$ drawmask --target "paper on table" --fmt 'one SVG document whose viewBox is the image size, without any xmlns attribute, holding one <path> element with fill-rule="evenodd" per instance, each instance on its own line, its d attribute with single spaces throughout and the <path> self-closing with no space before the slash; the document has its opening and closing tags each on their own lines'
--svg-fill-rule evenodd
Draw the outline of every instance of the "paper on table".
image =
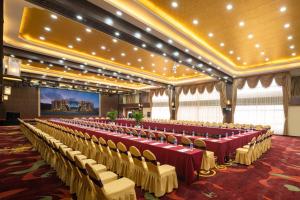
<svg viewBox="0 0 300 200">
<path fill-rule="evenodd" d="M 189 149 L 186 148 L 178 150 L 180 152 L 186 152 L 191 150 Z"/>
<path fill-rule="evenodd" d="M 214 139 L 210 141 L 214 142 L 218 142 L 220 140 Z"/>
<path fill-rule="evenodd" d="M 132 140 L 136 140 L 140 138 L 133 137 L 135 138 L 129 138 Z"/>
<path fill-rule="evenodd" d="M 151 142 L 148 140 L 142 140 L 144 141 L 139 141 L 143 143 Z"/>
<path fill-rule="evenodd" d="M 165 148 L 172 148 L 177 147 L 173 145 L 169 145 L 167 146 L 162 147 Z"/>
<path fill-rule="evenodd" d="M 153 143 L 150 145 L 157 145 L 162 143 L 155 142 L 157 143 Z"/>
</svg>

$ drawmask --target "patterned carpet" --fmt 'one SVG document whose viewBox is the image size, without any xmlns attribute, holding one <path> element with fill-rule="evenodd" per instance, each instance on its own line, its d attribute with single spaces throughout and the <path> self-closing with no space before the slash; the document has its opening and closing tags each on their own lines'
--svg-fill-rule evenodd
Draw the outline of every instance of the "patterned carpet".
<svg viewBox="0 0 300 200">
<path fill-rule="evenodd" d="M 161 199 L 175 200 L 228 199 L 285 199 L 300 199 L 300 138 L 274 136 L 272 149 L 265 154 L 257 161 L 252 165 L 248 167 L 235 164 L 222 170 L 218 170 L 215 176 L 207 178 L 201 178 L 190 186 L 180 183 L 179 189 L 165 196 Z M 57 177 L 54 171 L 41 158 L 28 141 L 19 130 L 19 127 L 0 127 L 0 200 L 8 199 L 21 200 L 34 199 L 46 200 L 57 199 L 71 199 L 68 189 Z M 156 199 L 151 194 L 143 192 L 137 188 L 137 193 L 138 199 Z"/>
</svg>

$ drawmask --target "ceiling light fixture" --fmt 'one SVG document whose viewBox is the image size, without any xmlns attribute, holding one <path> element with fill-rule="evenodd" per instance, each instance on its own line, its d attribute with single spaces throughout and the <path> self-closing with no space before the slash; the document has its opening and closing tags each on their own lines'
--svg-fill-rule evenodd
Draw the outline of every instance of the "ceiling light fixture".
<svg viewBox="0 0 300 200">
<path fill-rule="evenodd" d="M 294 49 L 295 47 L 295 45 L 290 45 L 289 47 L 290 49 Z"/>
<path fill-rule="evenodd" d="M 91 52 L 92 55 L 96 55 L 96 52 Z"/>
<path fill-rule="evenodd" d="M 73 47 L 73 45 L 68 45 L 68 48 L 72 49 Z"/>
<path fill-rule="evenodd" d="M 114 22 L 113 21 L 112 19 L 108 17 L 109 18 L 105 18 L 104 20 L 104 24 L 105 23 L 108 25 L 112 26 Z"/>
<path fill-rule="evenodd" d="M 220 46 L 223 47 L 226 45 L 222 42 L 221 44 L 220 42 Z"/>
<path fill-rule="evenodd" d="M 168 38 L 168 43 L 171 44 L 173 44 L 173 40 L 169 39 Z"/>
<path fill-rule="evenodd" d="M 285 30 L 286 29 L 290 27 L 290 25 L 291 24 L 287 23 L 285 24 L 284 25 Z"/>
<path fill-rule="evenodd" d="M 124 14 L 122 12 L 118 10 L 117 12 L 116 10 L 116 14 L 119 16 L 122 16 Z"/>
<path fill-rule="evenodd" d="M 127 55 L 125 53 L 121 53 L 121 56 L 124 57 Z"/>
<path fill-rule="evenodd" d="M 114 39 L 111 40 L 115 43 L 119 42 L 118 41 L 118 40 L 114 38 Z"/>
<path fill-rule="evenodd" d="M 269 58 L 265 58 L 265 61 L 269 61 Z"/>
<path fill-rule="evenodd" d="M 133 48 L 134 51 L 138 51 L 138 48 L 136 47 Z"/>
<path fill-rule="evenodd" d="M 51 16 L 51 18 L 56 20 L 58 18 L 57 15 L 53 14 L 49 15 Z"/>
<path fill-rule="evenodd" d="M 151 32 L 151 28 L 147 27 L 146 26 L 146 31 L 149 32 Z"/>
<path fill-rule="evenodd" d="M 39 39 L 41 40 L 45 40 L 45 37 L 44 36 L 40 36 Z"/>
<path fill-rule="evenodd" d="M 233 55 L 231 54 L 234 54 L 234 52 L 235 51 L 231 50 L 230 49 L 229 54 Z"/>
<path fill-rule="evenodd" d="M 178 3 L 176 1 L 172 1 L 174 2 L 171 2 L 171 6 L 174 8 L 177 8 L 178 7 Z"/>
<path fill-rule="evenodd" d="M 79 20 L 82 20 L 84 18 L 80 15 L 78 15 L 75 17 Z"/>
<path fill-rule="evenodd" d="M 115 32 L 114 35 L 118 37 L 119 35 L 120 37 L 120 33 L 119 32 Z"/>
<path fill-rule="evenodd" d="M 214 35 L 214 34 L 210 32 L 211 33 L 208 33 L 209 38 L 210 37 L 213 37 Z"/>
<path fill-rule="evenodd" d="M 294 52 L 290 55 L 295 56 L 296 56 L 296 53 Z"/>
<path fill-rule="evenodd" d="M 135 34 L 134 32 L 134 37 L 138 38 L 139 40 L 141 37 L 141 33 L 137 32 Z"/>
<path fill-rule="evenodd" d="M 89 33 L 93 31 L 89 28 L 84 29 L 87 30 L 85 31 Z"/>
<path fill-rule="evenodd" d="M 231 4 L 227 4 L 226 7 L 227 10 L 232 10 L 233 9 L 233 5 Z"/>
<path fill-rule="evenodd" d="M 106 46 L 103 46 L 102 44 L 101 48 L 102 50 L 106 50 Z"/>
<path fill-rule="evenodd" d="M 142 46 L 144 48 L 148 47 L 147 46 L 147 45 L 143 43 Z"/>
<path fill-rule="evenodd" d="M 193 19 L 192 22 L 194 25 L 198 25 L 199 23 L 200 22 L 196 19 Z"/>
<path fill-rule="evenodd" d="M 250 34 L 249 33 L 247 37 L 249 38 L 247 39 L 253 39 L 254 35 L 251 33 Z"/>
<path fill-rule="evenodd" d="M 44 31 L 45 29 L 48 33 L 49 31 L 50 33 L 51 29 L 50 27 L 44 27 Z"/>
<path fill-rule="evenodd" d="M 76 41 L 81 42 L 82 41 L 80 37 L 76 37 Z"/>
<path fill-rule="evenodd" d="M 282 13 L 286 11 L 288 9 L 284 6 L 282 6 L 281 8 L 280 6 L 280 10 L 279 8 L 280 12 L 282 12 Z"/>
<path fill-rule="evenodd" d="M 259 44 L 255 44 L 255 48 L 260 48 L 260 45 Z"/>
<path fill-rule="evenodd" d="M 244 21 L 240 21 L 239 24 L 240 27 L 244 27 L 245 26 L 245 22 Z"/>
<path fill-rule="evenodd" d="M 185 53 L 186 51 L 188 54 L 189 50 L 190 49 L 185 49 Z"/>
<path fill-rule="evenodd" d="M 259 53 L 262 55 L 265 55 L 265 52 L 263 51 Z"/>
<path fill-rule="evenodd" d="M 156 46 L 156 47 L 160 49 L 164 46 L 160 43 L 157 43 Z"/>
<path fill-rule="evenodd" d="M 292 40 L 293 38 L 292 34 L 291 36 L 290 34 L 287 38 L 288 40 Z"/>
</svg>

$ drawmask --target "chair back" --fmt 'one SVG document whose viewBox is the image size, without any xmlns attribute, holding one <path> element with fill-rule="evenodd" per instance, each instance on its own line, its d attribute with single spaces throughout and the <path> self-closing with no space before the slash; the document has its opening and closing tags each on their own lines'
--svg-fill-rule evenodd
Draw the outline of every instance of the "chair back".
<svg viewBox="0 0 300 200">
<path fill-rule="evenodd" d="M 118 149 L 122 159 L 123 160 L 127 162 L 129 162 L 128 152 L 126 147 L 122 142 L 118 142 L 117 145 L 117 149 Z"/>
<path fill-rule="evenodd" d="M 176 139 L 177 138 L 173 135 L 168 135 L 167 140 L 168 143 L 173 144 L 174 144 L 174 143 Z"/>
<path fill-rule="evenodd" d="M 112 140 L 108 140 L 107 143 L 110 150 L 113 156 L 115 156 L 117 158 L 118 157 L 118 153 L 117 148 L 115 144 Z"/>
<path fill-rule="evenodd" d="M 149 171 L 153 172 L 154 173 L 159 174 L 159 168 L 158 170 L 159 163 L 158 163 L 155 155 L 149 150 L 145 150 L 144 152 L 143 150 L 143 157 L 144 157 Z"/>
<path fill-rule="evenodd" d="M 130 152 L 133 159 L 134 164 L 142 168 L 143 168 L 143 164 L 142 162 L 143 160 L 140 152 L 135 146 L 131 146 L 129 149 Z"/>
<path fill-rule="evenodd" d="M 194 143 L 195 148 L 203 150 L 206 150 L 206 143 L 202 140 L 198 138 L 198 139 L 195 140 Z"/>
<path fill-rule="evenodd" d="M 166 135 L 162 133 L 159 132 L 157 135 L 157 137 L 160 141 L 161 139 L 162 137 L 165 142 L 166 138 Z"/>
<path fill-rule="evenodd" d="M 147 133 L 145 131 L 141 130 L 140 133 L 142 138 L 147 138 Z"/>
<path fill-rule="evenodd" d="M 151 137 L 154 141 L 156 139 L 156 135 L 152 132 L 148 132 L 148 138 L 150 138 Z"/>
<path fill-rule="evenodd" d="M 190 139 L 184 136 L 182 136 L 181 140 L 181 144 L 184 146 L 189 146 L 192 142 Z"/>
<path fill-rule="evenodd" d="M 134 129 L 131 130 L 133 135 L 136 136 L 138 136 L 138 132 Z"/>
<path fill-rule="evenodd" d="M 86 163 L 86 165 L 85 165 L 87 173 L 89 177 L 95 185 L 96 185 L 101 188 L 103 187 L 103 184 L 100 177 L 97 172 L 90 163 Z"/>
</svg>

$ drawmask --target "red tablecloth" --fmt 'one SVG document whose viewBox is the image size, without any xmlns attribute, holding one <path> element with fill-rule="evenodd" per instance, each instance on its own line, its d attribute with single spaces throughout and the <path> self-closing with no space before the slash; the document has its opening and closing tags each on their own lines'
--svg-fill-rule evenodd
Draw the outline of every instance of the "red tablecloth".
<svg viewBox="0 0 300 200">
<path fill-rule="evenodd" d="M 170 144 L 164 143 L 159 143 L 156 141 L 150 141 L 146 139 L 142 138 L 138 138 L 133 136 L 129 136 L 125 134 L 120 134 L 101 130 L 97 130 L 89 129 L 56 121 L 51 121 L 53 122 L 87 133 L 91 135 L 94 135 L 98 137 L 102 137 L 106 140 L 112 139 L 115 143 L 119 142 L 123 142 L 128 148 L 131 146 L 136 146 L 141 152 L 147 149 L 153 152 L 156 156 L 158 161 L 162 164 L 168 164 L 173 166 L 176 168 L 177 176 L 188 184 L 192 183 L 196 177 L 193 171 L 198 171 L 201 166 L 203 151 L 196 149 L 192 150 L 181 146 L 175 146 L 171 148 L 165 148 L 166 146 L 170 146 Z M 180 152 L 181 149 L 186 149 L 189 151 L 184 152 Z"/>
</svg>

